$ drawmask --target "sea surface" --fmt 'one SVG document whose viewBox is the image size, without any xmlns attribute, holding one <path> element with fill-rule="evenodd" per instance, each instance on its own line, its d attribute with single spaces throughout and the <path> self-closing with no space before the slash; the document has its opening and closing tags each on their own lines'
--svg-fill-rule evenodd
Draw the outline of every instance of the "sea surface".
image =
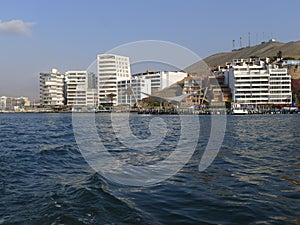
<svg viewBox="0 0 300 225">
<path fill-rule="evenodd" d="M 92 169 L 83 156 L 75 140 L 72 122 L 72 114 L 16 114 L 0 114 L 0 224 L 47 224 L 52 225 L 65 224 L 69 225 L 84 224 L 300 224 L 300 115 L 265 115 L 227 116 L 227 126 L 224 141 L 213 163 L 203 172 L 198 171 L 199 162 L 209 139 L 211 116 L 199 116 L 200 126 L 199 138 L 195 152 L 189 161 L 175 176 L 150 186 L 129 186 L 114 182 Z M 136 151 L 124 146 L 114 134 L 109 114 L 95 114 L 95 122 L 99 136 L 113 156 L 128 163 L 138 165 L 155 163 L 164 159 L 175 149 L 181 135 L 180 128 L 180 117 L 175 115 L 161 116 L 167 126 L 168 131 L 162 143 L 153 149 Z M 140 139 L 146 139 L 151 134 L 148 126 L 154 116 L 131 114 L 129 123 L 133 134 Z M 194 132 L 192 126 L 190 132 Z"/>
</svg>

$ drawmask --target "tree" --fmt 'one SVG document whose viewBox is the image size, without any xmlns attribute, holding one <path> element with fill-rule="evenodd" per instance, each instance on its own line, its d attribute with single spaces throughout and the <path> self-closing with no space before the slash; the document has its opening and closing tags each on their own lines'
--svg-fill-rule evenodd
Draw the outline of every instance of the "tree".
<svg viewBox="0 0 300 225">
<path fill-rule="evenodd" d="M 278 51 L 276 56 L 278 57 L 276 58 L 282 58 L 282 51 L 280 50 Z"/>
<path fill-rule="evenodd" d="M 117 95 L 113 93 L 111 93 L 107 95 L 107 96 L 111 103 L 113 103 L 114 97 Z"/>
</svg>

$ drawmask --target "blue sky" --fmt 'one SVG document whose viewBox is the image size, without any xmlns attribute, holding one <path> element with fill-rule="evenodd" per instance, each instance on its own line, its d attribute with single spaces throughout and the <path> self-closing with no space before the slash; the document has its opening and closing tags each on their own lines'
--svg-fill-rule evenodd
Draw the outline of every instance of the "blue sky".
<svg viewBox="0 0 300 225">
<path fill-rule="evenodd" d="M 103 53 L 122 44 L 135 41 L 146 40 L 155 40 L 170 41 L 188 48 L 203 58 L 218 52 L 230 51 L 232 47 L 232 40 L 236 39 L 236 46 L 241 35 L 246 45 L 248 31 L 252 34 L 252 45 L 265 39 L 272 37 L 281 42 L 286 42 L 300 40 L 299 22 L 300 1 L 296 0 L 276 1 L 264 1 L 254 0 L 250 1 L 194 0 L 177 1 L 173 0 L 139 0 L 116 0 L 112 1 L 90 0 L 83 1 L 77 0 L 0 0 L 0 7 L 0 95 L 15 96 L 26 95 L 32 99 L 38 99 L 39 93 L 38 72 L 50 71 L 51 68 L 56 68 L 62 72 L 75 69 L 86 69 L 99 53 Z"/>
</svg>

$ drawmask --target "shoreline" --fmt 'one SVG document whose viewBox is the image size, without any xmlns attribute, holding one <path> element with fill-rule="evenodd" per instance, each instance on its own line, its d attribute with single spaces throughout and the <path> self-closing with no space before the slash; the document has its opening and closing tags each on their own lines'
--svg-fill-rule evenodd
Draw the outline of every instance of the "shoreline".
<svg viewBox="0 0 300 225">
<path fill-rule="evenodd" d="M 88 114 L 92 113 L 97 114 L 109 114 L 114 113 L 119 114 L 128 113 L 140 115 L 202 115 L 206 116 L 213 115 L 232 115 L 237 116 L 258 115 L 268 115 L 289 114 L 300 114 L 300 108 L 297 109 L 299 110 L 288 111 L 290 110 L 267 110 L 259 112 L 251 112 L 244 114 L 233 114 L 230 110 L 222 111 L 215 110 L 199 111 L 178 111 L 154 110 L 132 111 L 103 111 L 91 112 L 85 111 L 81 112 L 63 111 L 0 111 L 0 114 L 70 114 L 75 113 L 84 114 Z"/>
</svg>

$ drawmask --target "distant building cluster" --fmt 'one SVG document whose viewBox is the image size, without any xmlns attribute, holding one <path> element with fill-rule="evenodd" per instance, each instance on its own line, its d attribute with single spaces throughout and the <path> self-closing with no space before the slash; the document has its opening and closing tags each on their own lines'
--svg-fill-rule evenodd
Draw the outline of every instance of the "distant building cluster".
<svg viewBox="0 0 300 225">
<path fill-rule="evenodd" d="M 0 99 L 0 111 L 17 111 L 30 106 L 30 102 L 28 98 L 29 97 L 16 97 L 18 98 L 13 97 L 1 96 Z"/>
<path fill-rule="evenodd" d="M 232 102 L 249 105 L 292 104 L 291 77 L 281 65 L 270 64 L 268 58 L 264 59 L 255 58 L 243 59 L 236 59 L 217 69 L 206 76 L 194 76 L 182 71 L 152 71 L 148 70 L 143 73 L 131 74 L 130 67 L 130 61 L 128 57 L 111 54 L 101 54 L 97 56 L 97 70 L 96 74 L 84 70 L 80 71 L 70 70 L 63 74 L 60 73 L 55 69 L 48 73 L 40 73 L 40 104 L 44 106 L 67 106 L 73 109 L 74 111 L 84 109 L 95 109 L 99 107 L 108 108 L 114 106 L 132 106 L 137 105 L 139 101 L 151 95 L 155 95 L 163 90 L 181 82 L 181 93 L 176 93 L 188 95 L 181 102 L 181 106 L 186 107 L 211 103 L 226 102 Z"/>
<path fill-rule="evenodd" d="M 86 71 L 76 71 L 70 70 L 63 74 L 59 73 L 56 69 L 52 69 L 52 71 L 47 73 L 40 73 L 40 104 L 44 106 L 61 106 L 66 105 L 70 107 L 74 110 L 85 108 L 96 108 L 100 105 L 105 108 L 120 105 L 127 105 L 132 106 L 140 100 L 181 80 L 188 75 L 184 72 L 180 72 L 158 71 L 160 72 L 149 71 L 139 74 L 131 74 L 129 57 L 110 54 L 101 54 L 97 56 L 97 74 Z"/>
</svg>

